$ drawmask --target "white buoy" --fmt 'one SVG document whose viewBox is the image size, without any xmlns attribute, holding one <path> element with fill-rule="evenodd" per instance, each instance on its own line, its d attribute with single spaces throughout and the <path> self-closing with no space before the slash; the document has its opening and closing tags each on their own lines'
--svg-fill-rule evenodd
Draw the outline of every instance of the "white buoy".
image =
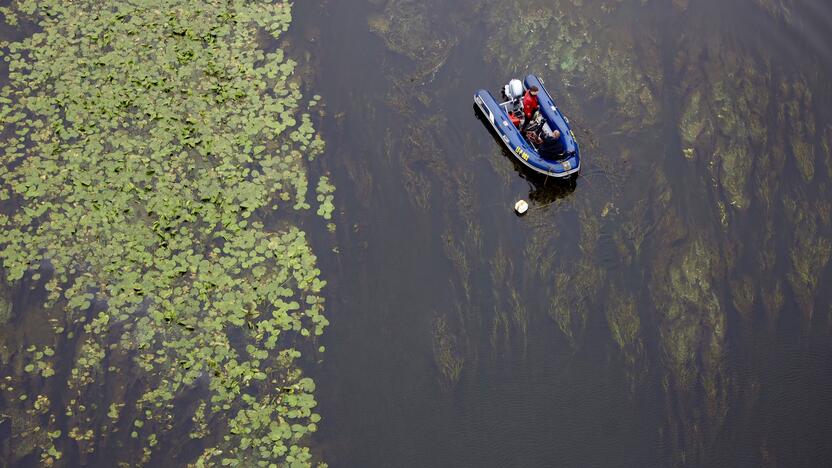
<svg viewBox="0 0 832 468">
<path fill-rule="evenodd" d="M 521 215 L 525 213 L 528 209 L 528 204 L 526 201 L 521 199 L 522 200 L 518 200 L 514 206 L 515 211 L 519 214 Z"/>
</svg>

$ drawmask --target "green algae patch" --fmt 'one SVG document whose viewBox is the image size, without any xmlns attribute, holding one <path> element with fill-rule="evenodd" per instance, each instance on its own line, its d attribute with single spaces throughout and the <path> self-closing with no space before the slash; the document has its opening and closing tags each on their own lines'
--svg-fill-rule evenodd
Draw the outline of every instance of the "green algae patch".
<svg viewBox="0 0 832 468">
<path fill-rule="evenodd" d="M 793 11 L 795 10 L 795 0 L 753 0 L 756 4 L 770 15 L 783 21 L 788 24 L 793 24 L 795 20 Z"/>
<path fill-rule="evenodd" d="M 814 176 L 815 168 L 814 146 L 811 142 L 815 137 L 815 122 L 812 110 L 812 97 L 809 89 L 804 81 L 792 81 L 791 83 L 784 81 L 781 85 L 781 92 L 784 96 L 779 114 L 787 119 L 790 129 L 788 137 L 792 152 L 805 182 L 810 182 Z"/>
<path fill-rule="evenodd" d="M 430 7 L 427 3 L 411 0 L 394 0 L 387 2 L 382 13 L 372 16 L 368 20 L 369 29 L 380 36 L 389 50 L 399 53 L 418 63 L 426 63 L 437 64 L 443 62 L 455 42 L 450 34 L 438 34 L 431 24 Z"/>
<path fill-rule="evenodd" d="M 466 25 L 456 21 L 451 28 L 436 27 L 438 22 L 447 20 L 445 11 L 433 8 L 427 3 L 416 0 L 389 0 L 384 3 L 384 8 L 377 14 L 370 16 L 367 21 L 369 30 L 380 37 L 387 49 L 412 61 L 408 72 L 391 73 L 387 76 L 393 84 L 394 90 L 387 96 L 390 104 L 406 112 L 408 107 L 403 105 L 401 94 L 413 96 L 421 105 L 430 105 L 435 94 L 414 86 L 431 82 L 447 61 L 460 38 L 459 33 Z"/>
<path fill-rule="evenodd" d="M 706 166 L 716 187 L 721 188 L 720 199 L 714 201 L 722 224 L 726 227 L 733 212 L 747 210 L 755 199 L 771 209 L 782 175 L 797 171 L 807 185 L 812 182 L 819 167 L 818 154 L 822 152 L 821 132 L 816 127 L 815 103 L 810 90 L 812 75 L 784 74 L 765 56 L 758 57 L 727 48 L 710 36 L 706 39 L 686 38 L 676 57 L 676 67 L 684 78 L 682 104 L 678 127 L 684 156 Z"/>
<path fill-rule="evenodd" d="M 832 254 L 832 240 L 823 232 L 830 233 L 829 219 L 825 220 L 818 214 L 824 211 L 826 201 L 819 201 L 817 207 L 804 201 L 794 200 L 786 198 L 783 202 L 787 218 L 793 228 L 794 233 L 789 250 L 790 267 L 787 274 L 787 278 L 797 301 L 805 317 L 810 323 L 813 315 L 818 282 Z"/>
<path fill-rule="evenodd" d="M 12 310 L 12 306 L 11 302 L 4 297 L 0 297 L 0 326 L 4 326 L 8 323 L 11 318 Z"/>
<path fill-rule="evenodd" d="M 439 370 L 440 380 L 440 384 L 444 390 L 452 390 L 459 380 L 462 372 L 465 360 L 464 356 L 461 352 L 457 337 L 450 332 L 447 322 L 444 316 L 436 315 L 433 320 L 432 325 L 433 348 L 434 360 Z"/>
<path fill-rule="evenodd" d="M 639 341 L 640 321 L 635 309 L 635 300 L 631 297 L 617 297 L 617 294 L 611 293 L 617 300 L 613 302 L 614 306 L 607 309 L 607 317 L 613 339 L 622 349 L 635 344 Z"/>
<path fill-rule="evenodd" d="M 824 155 L 824 161 L 826 166 L 828 179 L 832 180 L 832 126 L 828 126 L 825 130 L 821 144 L 822 151 L 822 155 Z"/>
<path fill-rule="evenodd" d="M 716 252 L 701 241 L 694 241 L 675 256 L 655 285 L 654 301 L 663 315 L 662 334 L 662 343 L 667 364 L 673 372 L 678 386 L 683 389 L 690 389 L 699 373 L 696 350 L 701 347 L 718 350 L 724 337 L 724 314 L 719 300 L 713 288 L 713 270 L 719 267 Z"/>
<path fill-rule="evenodd" d="M 582 341 L 592 307 L 597 304 L 596 295 L 600 286 L 604 284 L 605 276 L 605 271 L 594 265 L 589 258 L 582 258 L 573 269 L 565 265 L 555 276 L 553 290 L 548 311 L 549 315 L 556 323 L 561 332 L 565 335 L 572 347 L 577 347 Z"/>
<path fill-rule="evenodd" d="M 101 452 L 126 465 L 144 465 L 173 451 L 181 464 L 242 466 L 311 465 L 310 434 L 317 430 L 313 381 L 304 375 L 299 360 L 328 324 L 323 314 L 323 281 L 305 233 L 288 222 L 272 229 L 259 219 L 266 210 L 307 213 L 307 161 L 322 151 L 291 60 L 281 50 L 261 51 L 258 38 L 281 36 L 291 21 L 290 4 L 266 2 L 100 2 L 18 1 L 3 12 L 7 21 L 24 16 L 38 23 L 40 31 L 19 42 L 3 44 L 10 78 L 0 94 L 0 123 L 5 139 L 0 199 L 4 200 L 0 254 L 8 281 L 41 281 L 47 292 L 46 308 L 30 319 L 53 334 L 3 333 L 10 349 L 26 350 L 4 360 L 2 400 L 14 427 L 10 461 L 36 452 L 45 466 L 64 462 L 60 454 L 71 447 L 84 464 Z M 324 177 L 318 185 L 321 217 L 331 217 L 333 188 Z M 37 392 L 64 396 L 59 403 L 35 397 Z M 180 453 L 178 444 L 194 439 L 190 449 Z"/>
<path fill-rule="evenodd" d="M 606 308 L 606 318 L 613 339 L 623 356 L 628 373 L 631 394 L 635 394 L 636 388 L 646 374 L 646 368 L 644 360 L 644 343 L 642 337 L 642 326 L 635 299 L 632 294 L 619 290 L 615 287 L 611 287 L 609 291 L 609 297 Z"/>
<path fill-rule="evenodd" d="M 682 111 L 679 116 L 678 125 L 684 157 L 706 165 L 715 183 L 722 189 L 723 199 L 715 202 L 724 226 L 728 220 L 727 206 L 742 210 L 748 208 L 752 201 L 749 179 L 756 166 L 768 163 L 770 147 L 772 142 L 767 125 L 770 118 L 769 106 L 771 99 L 768 92 L 772 79 L 771 65 L 768 61 L 745 56 L 723 47 L 716 40 L 710 39 L 704 43 L 688 38 L 676 57 L 676 65 L 684 77 Z"/>
<path fill-rule="evenodd" d="M 647 374 L 647 368 L 644 349 L 643 329 L 634 296 L 631 292 L 619 290 L 616 286 L 610 286 L 606 307 L 607 325 L 610 329 L 610 333 L 622 356 L 630 385 L 630 394 L 635 395 L 638 386 Z"/>
<path fill-rule="evenodd" d="M 684 236 L 672 239 L 667 239 L 667 255 L 656 262 L 650 285 L 651 295 L 660 320 L 659 335 L 662 361 L 666 370 L 662 383 L 668 399 L 679 401 L 679 407 L 673 410 L 669 429 L 672 441 L 676 434 L 686 434 L 685 441 L 673 441 L 675 454 L 702 460 L 707 449 L 713 442 L 713 436 L 724 422 L 728 407 L 727 401 L 731 383 L 725 367 L 727 319 L 723 302 L 715 289 L 722 276 L 723 262 L 719 251 L 701 238 L 688 239 Z M 702 431 L 689 431 L 693 427 L 708 428 Z"/>
<path fill-rule="evenodd" d="M 682 140 L 683 150 L 684 156 L 689 159 L 693 159 L 695 155 L 695 150 L 701 140 L 708 141 L 713 135 L 712 123 L 705 115 L 706 111 L 700 90 L 696 89 L 689 95 L 685 101 L 679 126 Z"/>
<path fill-rule="evenodd" d="M 744 319 L 749 319 L 755 302 L 755 288 L 751 277 L 746 275 L 740 279 L 730 281 L 730 288 L 733 305 Z"/>
<path fill-rule="evenodd" d="M 616 5 L 576 0 L 560 1 L 556 7 L 534 0 L 499 3 L 488 9 L 488 20 L 495 36 L 486 46 L 486 57 L 496 62 L 505 70 L 525 72 L 531 63 L 543 68 L 540 74 L 545 80 L 547 76 L 558 82 L 548 90 L 553 92 L 574 87 L 582 89 L 593 97 L 612 100 L 615 104 L 612 112 L 622 130 L 636 130 L 657 123 L 660 106 L 655 94 L 663 79 L 655 34 L 640 23 L 639 29 L 628 28 L 616 13 Z M 545 63 L 540 63 L 540 57 L 546 57 Z"/>
</svg>

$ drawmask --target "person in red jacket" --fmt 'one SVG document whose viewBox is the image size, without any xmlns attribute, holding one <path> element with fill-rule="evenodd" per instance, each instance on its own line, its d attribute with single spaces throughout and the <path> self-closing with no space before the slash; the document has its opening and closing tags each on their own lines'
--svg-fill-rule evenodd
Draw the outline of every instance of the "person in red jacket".
<svg viewBox="0 0 832 468">
<path fill-rule="evenodd" d="M 523 98 L 523 110 L 526 118 L 526 122 L 530 121 L 536 111 L 538 110 L 539 106 L 537 95 L 539 90 L 536 86 L 531 86 L 526 92 Z"/>
</svg>

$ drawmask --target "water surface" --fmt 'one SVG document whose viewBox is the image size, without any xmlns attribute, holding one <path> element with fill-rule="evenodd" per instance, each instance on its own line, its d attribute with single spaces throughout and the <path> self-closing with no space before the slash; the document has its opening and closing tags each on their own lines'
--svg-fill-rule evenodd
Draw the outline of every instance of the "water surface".
<svg viewBox="0 0 832 468">
<path fill-rule="evenodd" d="M 317 438 L 331 466 L 817 466 L 829 458 L 832 407 L 825 391 L 831 383 L 830 294 L 821 286 L 829 279 L 830 233 L 830 56 L 828 51 L 831 11 L 823 2 L 597 2 L 378 1 L 300 4 L 298 34 L 312 30 L 320 59 L 318 85 L 328 98 L 328 160 L 340 191 L 339 254 L 325 261 L 335 286 L 330 290 L 334 323 L 325 340 L 328 351 L 319 379 L 325 425 Z M 472 110 L 472 91 L 483 86 L 496 93 L 503 83 L 528 72 L 540 74 L 575 128 L 585 164 L 580 178 L 571 186 L 531 176 L 505 152 Z M 529 215 L 518 219 L 510 210 L 519 197 L 532 201 Z"/>
<path fill-rule="evenodd" d="M 328 329 L 318 342 L 326 351 L 305 353 L 301 368 L 315 379 L 319 430 L 301 440 L 313 458 L 334 467 L 513 466 L 822 466 L 832 457 L 832 336 L 832 297 L 824 285 L 832 280 L 832 53 L 829 49 L 832 8 L 822 0 L 645 1 L 639 0 L 356 0 L 295 2 L 290 30 L 278 40 L 260 38 L 267 52 L 280 47 L 299 62 L 296 76 L 304 96 L 323 95 L 313 122 L 326 142 L 326 152 L 307 166 L 311 175 L 328 175 L 336 187 L 335 231 L 310 211 L 289 218 L 307 232 L 326 286 Z M 530 174 L 503 148 L 471 106 L 474 90 L 483 87 L 495 93 L 511 78 L 538 73 L 570 120 L 582 148 L 583 170 L 576 182 L 562 183 Z M 206 449 L 200 437 L 190 438 L 194 409 L 187 398 L 178 398 L 176 410 L 144 428 L 164 427 L 173 434 L 145 455 L 146 438 L 131 443 L 132 415 L 92 440 L 71 441 L 58 435 L 66 465 L 113 466 L 117 461 L 186 465 Z M 36 343 L 52 338 L 42 317 L 63 317 L 61 308 L 45 310 L 43 286 L 30 275 L 4 289 L 4 378 L 22 379 L 20 352 L 7 343 Z M 86 388 L 121 389 L 106 398 L 135 401 L 125 390 L 145 374 L 129 372 L 129 379 L 101 375 Z M 4 454 L 12 453 L 13 427 L 7 413 L 29 404 L 3 399 L 0 444 Z M 261 215 L 268 233 L 284 227 L 283 211 Z M 52 406 L 62 404 L 64 382 L 53 377 Z M 531 202 L 528 215 L 517 217 L 511 208 L 521 198 Z M 39 460 L 33 450 L 11 464 L 34 467 Z M 36 28 L 26 23 L 20 32 L 3 31 L 4 38 L 18 40 Z M 189 397 L 206 398 L 207 377 L 198 381 Z M 35 379 L 21 391 L 36 394 L 45 387 Z M 262 399 L 277 387 L 261 386 L 250 391 Z M 228 421 L 219 416 L 202 427 L 223 428 Z M 47 423 L 70 430 L 64 417 Z"/>
</svg>

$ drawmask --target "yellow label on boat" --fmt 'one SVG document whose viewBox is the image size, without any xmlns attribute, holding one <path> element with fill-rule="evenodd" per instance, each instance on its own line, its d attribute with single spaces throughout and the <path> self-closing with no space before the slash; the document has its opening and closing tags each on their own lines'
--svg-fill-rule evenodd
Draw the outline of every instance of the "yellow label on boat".
<svg viewBox="0 0 832 468">
<path fill-rule="evenodd" d="M 527 153 L 519 146 L 514 151 L 526 161 L 528 161 L 529 157 Z"/>
</svg>

